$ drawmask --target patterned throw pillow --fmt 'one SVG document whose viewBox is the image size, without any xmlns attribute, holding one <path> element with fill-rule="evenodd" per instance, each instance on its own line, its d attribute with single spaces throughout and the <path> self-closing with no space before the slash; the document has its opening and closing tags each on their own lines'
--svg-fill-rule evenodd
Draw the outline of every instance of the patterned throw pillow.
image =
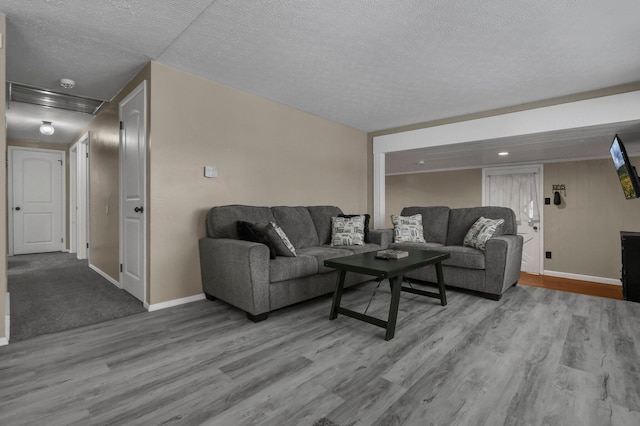
<svg viewBox="0 0 640 426">
<path fill-rule="evenodd" d="M 369 243 L 369 237 L 370 217 L 372 217 L 368 214 L 363 214 L 364 218 L 364 241 L 365 243 Z M 349 217 L 361 216 L 358 214 L 339 214 L 338 217 L 351 218 Z"/>
<path fill-rule="evenodd" d="M 341 246 L 364 245 L 365 215 L 356 215 L 358 216 L 344 217 L 332 217 L 332 229 L 331 246 Z"/>
<path fill-rule="evenodd" d="M 497 219 L 497 220 L 480 217 L 472 226 L 464 237 L 463 246 L 475 248 L 481 250 L 485 250 L 486 241 L 488 240 L 496 234 L 496 229 L 504 223 L 504 219 Z"/>
<path fill-rule="evenodd" d="M 297 257 L 296 253 L 295 248 L 286 235 L 282 229 L 274 222 L 270 222 L 270 225 L 267 230 L 269 238 L 274 245 L 278 256 Z"/>
<path fill-rule="evenodd" d="M 423 234 L 422 215 L 420 214 L 416 214 L 411 216 L 405 216 L 391 215 L 391 219 L 394 226 L 394 242 L 420 242 L 425 243 Z"/>
</svg>

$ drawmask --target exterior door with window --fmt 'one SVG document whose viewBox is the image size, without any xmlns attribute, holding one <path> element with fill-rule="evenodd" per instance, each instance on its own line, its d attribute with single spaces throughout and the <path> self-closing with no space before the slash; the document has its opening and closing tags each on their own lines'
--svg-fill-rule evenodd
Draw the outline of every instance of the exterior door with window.
<svg viewBox="0 0 640 426">
<path fill-rule="evenodd" d="M 540 197 L 542 166 L 537 165 L 533 166 L 483 169 L 484 178 L 483 205 L 508 207 L 515 211 L 518 228 L 518 234 L 523 236 L 523 249 L 521 271 L 533 274 L 540 274 L 542 262 L 541 250 L 542 244 Z"/>
</svg>

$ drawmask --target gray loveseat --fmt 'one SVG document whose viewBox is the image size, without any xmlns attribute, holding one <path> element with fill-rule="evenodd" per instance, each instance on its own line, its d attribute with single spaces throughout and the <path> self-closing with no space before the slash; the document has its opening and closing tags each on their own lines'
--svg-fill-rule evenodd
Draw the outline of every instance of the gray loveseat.
<svg viewBox="0 0 640 426">
<path fill-rule="evenodd" d="M 219 299 L 245 311 L 249 319 L 256 321 L 267 319 L 268 312 L 331 292 L 336 288 L 337 272 L 324 266 L 324 260 L 388 247 L 389 234 L 381 231 L 369 230 L 368 242 L 363 245 L 330 247 L 331 218 L 344 213 L 336 206 L 287 207 L 265 207 L 238 205 L 212 207 L 207 216 L 207 237 L 200 239 L 199 246 L 203 291 L 209 300 Z M 279 225 L 295 248 L 298 257 L 278 256 L 271 260 L 268 245 L 238 239 L 237 222 L 264 223 L 274 222 Z M 347 286 L 370 280 L 370 276 L 355 274 L 347 274 Z"/>
<path fill-rule="evenodd" d="M 498 300 L 507 289 L 516 284 L 519 279 L 521 266 L 523 238 L 517 234 L 517 224 L 515 214 L 511 209 L 503 207 L 480 207 L 451 209 L 443 206 L 431 207 L 407 207 L 402 210 L 401 216 L 422 215 L 423 233 L 426 243 L 408 242 L 391 243 L 390 248 L 398 249 L 413 248 L 425 248 L 450 253 L 451 257 L 443 262 L 443 276 L 446 285 L 474 291 L 485 297 Z M 504 223 L 498 233 L 487 241 L 485 251 L 463 246 L 464 236 L 479 217 L 494 219 L 504 219 Z M 426 267 L 405 274 L 405 279 L 437 283 L 436 271 L 434 267 Z"/>
</svg>

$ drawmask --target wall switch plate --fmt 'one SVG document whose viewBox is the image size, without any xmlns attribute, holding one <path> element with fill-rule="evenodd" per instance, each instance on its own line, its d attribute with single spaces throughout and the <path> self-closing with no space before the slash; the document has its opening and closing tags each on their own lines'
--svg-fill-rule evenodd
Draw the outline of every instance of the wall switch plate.
<svg viewBox="0 0 640 426">
<path fill-rule="evenodd" d="M 550 205 L 551 203 L 551 198 L 547 198 L 543 199 L 545 200 L 545 205 Z"/>
<path fill-rule="evenodd" d="M 551 259 L 552 257 L 552 252 L 548 251 L 547 252 L 546 250 L 545 255 L 547 259 Z"/>
<path fill-rule="evenodd" d="M 218 172 L 216 167 L 214 166 L 205 166 L 204 169 L 204 176 L 208 178 L 215 178 L 218 176 Z"/>
</svg>

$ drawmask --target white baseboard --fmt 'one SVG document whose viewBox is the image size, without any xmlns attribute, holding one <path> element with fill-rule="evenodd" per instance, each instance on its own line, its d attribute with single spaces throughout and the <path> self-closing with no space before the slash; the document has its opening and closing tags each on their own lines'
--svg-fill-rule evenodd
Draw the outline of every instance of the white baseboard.
<svg viewBox="0 0 640 426">
<path fill-rule="evenodd" d="M 5 336 L 7 337 L 1 338 L 0 339 L 0 346 L 5 345 L 7 345 L 10 338 L 10 293 L 6 292 L 5 309 Z"/>
<path fill-rule="evenodd" d="M 107 280 L 119 288 L 122 288 L 119 282 L 115 280 L 110 276 L 95 266 L 89 263 L 89 267 L 100 275 Z"/>
<path fill-rule="evenodd" d="M 544 270 L 543 274 L 545 275 L 562 278 L 600 283 L 607 284 L 622 286 L 621 280 L 619 280 L 608 278 L 591 276 L 578 274 Z"/>
<path fill-rule="evenodd" d="M 147 304 L 145 301 L 144 306 L 149 312 L 168 308 L 201 300 L 205 299 L 204 293 L 196 295 L 187 297 L 154 304 Z"/>
</svg>

